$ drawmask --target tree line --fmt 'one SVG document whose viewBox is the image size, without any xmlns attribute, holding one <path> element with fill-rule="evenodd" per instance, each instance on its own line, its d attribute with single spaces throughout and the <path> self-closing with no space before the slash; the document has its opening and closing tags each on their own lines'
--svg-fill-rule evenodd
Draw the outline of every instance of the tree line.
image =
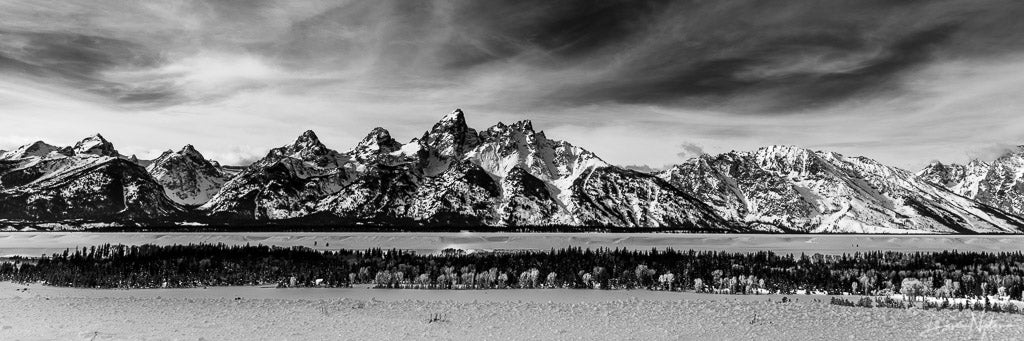
<svg viewBox="0 0 1024 341">
<path fill-rule="evenodd" d="M 684 290 L 702 292 L 740 294 L 813 292 L 836 295 L 846 293 L 869 295 L 906 294 L 910 296 L 960 297 L 975 298 L 998 295 L 1021 300 L 1024 254 L 945 251 L 936 253 L 879 251 L 837 255 L 777 254 L 769 251 L 745 252 L 603 249 L 586 249 L 575 247 L 545 251 L 488 252 L 466 253 L 459 250 L 446 250 L 438 254 L 417 254 L 406 250 L 383 249 L 320 251 L 302 247 L 230 246 L 222 244 L 156 245 L 128 246 L 110 244 L 70 250 L 36 259 L 16 259 L 0 264 L 0 279 L 21 282 L 38 282 L 56 286 L 100 288 L 142 288 L 247 285 L 316 286 L 341 287 L 366 284 L 381 288 L 453 289 L 560 288 Z"/>
</svg>

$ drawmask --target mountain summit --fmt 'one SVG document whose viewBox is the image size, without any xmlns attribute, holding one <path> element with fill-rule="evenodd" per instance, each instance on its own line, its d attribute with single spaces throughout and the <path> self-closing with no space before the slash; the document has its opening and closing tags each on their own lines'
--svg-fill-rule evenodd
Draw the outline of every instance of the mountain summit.
<svg viewBox="0 0 1024 341">
<path fill-rule="evenodd" d="M 935 163 L 916 174 L 865 158 L 788 146 L 770 146 L 751 151 L 698 156 L 655 175 L 612 166 L 585 148 L 547 136 L 529 120 L 496 124 L 480 131 L 471 127 L 463 110 L 453 110 L 418 137 L 403 145 L 384 128 L 376 127 L 355 145 L 341 152 L 325 145 L 311 129 L 302 133 L 292 142 L 268 151 L 265 157 L 244 168 L 219 166 L 190 144 L 150 161 L 120 156 L 109 141 L 97 134 L 67 148 L 37 142 L 0 154 L 0 218 L 33 222 L 90 219 L 120 222 L 145 219 L 203 221 L 232 225 L 286 224 L 343 226 L 357 225 L 469 227 L 482 226 L 507 228 L 552 226 L 580 228 L 663 229 L 698 231 L 751 231 L 816 233 L 1019 233 L 1023 230 L 1024 152 L 1010 152 L 990 164 L 976 161 L 965 165 Z"/>
<path fill-rule="evenodd" d="M 74 153 L 71 148 L 65 147 L 59 147 L 48 144 L 42 141 L 37 141 L 30 144 L 22 146 L 14 150 L 4 152 L 0 152 L 0 160 L 17 160 L 35 157 L 36 158 L 44 158 L 50 156 L 52 152 L 59 156 L 69 156 Z"/>
<path fill-rule="evenodd" d="M 848 157 L 832 152 L 815 151 L 789 146 L 770 146 L 751 152 L 731 152 L 715 156 L 703 155 L 664 171 L 658 175 L 684 191 L 715 207 L 718 212 L 725 217 L 754 229 L 776 232 L 815 232 L 898 233 L 921 232 L 953 233 L 966 232 L 1019 232 L 1024 223 L 1022 219 L 956 195 L 925 181 L 904 170 L 883 165 L 865 157 Z"/>
<path fill-rule="evenodd" d="M 84 139 L 76 143 L 73 149 L 76 154 L 88 154 L 100 156 L 115 157 L 119 156 L 118 152 L 114 149 L 113 144 L 108 141 L 100 134 L 95 134 Z"/>
<path fill-rule="evenodd" d="M 178 204 L 196 206 L 206 203 L 217 193 L 228 179 L 228 176 L 224 174 L 191 145 L 187 145 L 177 152 L 166 151 L 146 167 L 146 171 L 161 185 L 169 198 Z"/>
<path fill-rule="evenodd" d="M 0 168 L 0 219 L 11 219 L 31 221 L 100 220 L 133 221 L 175 216 L 184 212 L 180 207 L 167 198 L 162 187 L 141 166 L 126 159 L 122 159 L 109 141 L 98 134 L 80 141 L 73 147 L 56 147 L 39 142 L 5 155 L 6 160 Z"/>
<path fill-rule="evenodd" d="M 1024 215 L 1024 146 L 1019 146 L 1014 150 L 1006 152 L 991 163 L 973 160 L 965 165 L 933 163 L 917 173 L 917 177 L 929 182 L 946 188 L 952 192 L 979 202 L 1018 215 Z"/>
</svg>

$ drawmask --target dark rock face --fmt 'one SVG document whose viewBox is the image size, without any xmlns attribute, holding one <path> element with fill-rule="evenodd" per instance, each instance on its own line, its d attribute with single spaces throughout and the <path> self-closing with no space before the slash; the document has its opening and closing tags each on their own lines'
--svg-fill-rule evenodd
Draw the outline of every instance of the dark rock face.
<svg viewBox="0 0 1024 341">
<path fill-rule="evenodd" d="M 417 154 L 419 168 L 423 170 L 425 175 L 432 176 L 443 173 L 453 162 L 457 162 L 470 150 L 479 144 L 479 137 L 477 131 L 469 127 L 466 123 L 462 110 L 457 109 L 451 113 L 445 116 L 428 131 L 416 142 L 421 146 Z"/>
</svg>

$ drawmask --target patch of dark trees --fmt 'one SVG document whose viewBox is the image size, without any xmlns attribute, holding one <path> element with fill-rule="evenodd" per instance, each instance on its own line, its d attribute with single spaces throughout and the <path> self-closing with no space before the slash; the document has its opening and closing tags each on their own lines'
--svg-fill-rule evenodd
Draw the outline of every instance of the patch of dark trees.
<svg viewBox="0 0 1024 341">
<path fill-rule="evenodd" d="M 258 285 L 343 287 L 362 284 L 381 288 L 456 289 L 542 288 L 641 289 L 746 294 L 814 292 L 835 295 L 848 294 L 884 296 L 890 294 L 947 298 L 982 298 L 993 296 L 1021 300 L 1024 256 L 1021 252 L 989 253 L 948 251 L 935 253 L 871 252 L 837 255 L 778 254 L 766 251 L 747 253 L 703 251 L 600 249 L 593 250 L 574 247 L 538 252 L 517 251 L 468 253 L 450 249 L 438 254 L 417 254 L 411 251 L 378 249 L 323 251 L 303 247 L 231 246 L 220 244 L 191 244 L 167 246 L 147 245 L 138 246 L 104 245 L 70 250 L 36 259 L 9 259 L 0 265 L 0 280 L 41 283 L 57 286 L 100 288 L 142 288 Z"/>
</svg>

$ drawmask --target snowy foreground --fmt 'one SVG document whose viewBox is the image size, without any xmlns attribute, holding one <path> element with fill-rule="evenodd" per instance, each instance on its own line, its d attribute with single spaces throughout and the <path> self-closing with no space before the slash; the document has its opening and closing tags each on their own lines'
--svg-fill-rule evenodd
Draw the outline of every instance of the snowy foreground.
<svg viewBox="0 0 1024 341">
<path fill-rule="evenodd" d="M 534 290 L 431 291 L 421 290 L 329 289 L 282 289 L 243 287 L 181 289 L 113 290 L 73 289 L 0 282 L 0 340 L 139 340 L 242 340 L 441 339 L 873 339 L 902 339 L 932 337 L 947 339 L 1024 339 L 1024 316 L 1010 314 L 841 307 L 829 305 L 827 296 L 788 296 L 799 301 L 780 304 L 781 296 L 736 296 L 642 291 Z"/>
</svg>

